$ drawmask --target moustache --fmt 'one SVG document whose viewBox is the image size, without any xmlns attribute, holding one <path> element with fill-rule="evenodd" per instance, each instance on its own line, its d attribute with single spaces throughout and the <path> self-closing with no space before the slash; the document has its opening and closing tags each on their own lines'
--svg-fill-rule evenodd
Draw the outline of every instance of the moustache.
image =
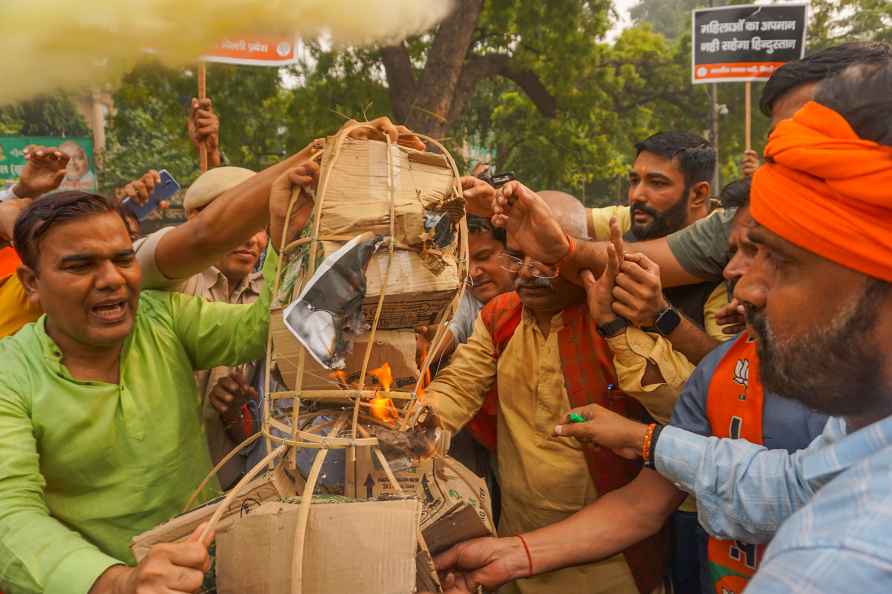
<svg viewBox="0 0 892 594">
<path fill-rule="evenodd" d="M 637 212 L 641 212 L 647 214 L 656 219 L 660 219 L 661 214 L 653 208 L 641 203 L 633 203 L 630 208 L 630 215 L 634 217 Z"/>
<path fill-rule="evenodd" d="M 756 309 L 751 303 L 743 303 L 745 320 L 748 327 L 752 329 L 753 337 L 751 337 L 764 343 L 767 333 L 767 323 L 764 314 L 756 310 Z"/>
<path fill-rule="evenodd" d="M 466 283 L 467 287 L 472 288 L 479 286 L 492 281 L 488 276 L 484 275 L 475 278 L 469 275 L 466 279 Z"/>
<path fill-rule="evenodd" d="M 525 280 L 520 278 L 515 279 L 515 289 L 528 288 L 545 288 L 549 289 L 553 287 L 551 279 L 535 277 L 534 278 Z"/>
</svg>

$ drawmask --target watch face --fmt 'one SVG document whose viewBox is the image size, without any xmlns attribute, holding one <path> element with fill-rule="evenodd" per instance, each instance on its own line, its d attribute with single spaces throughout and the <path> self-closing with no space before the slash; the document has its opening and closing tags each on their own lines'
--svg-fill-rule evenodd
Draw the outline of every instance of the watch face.
<svg viewBox="0 0 892 594">
<path fill-rule="evenodd" d="M 669 308 L 661 314 L 654 324 L 656 328 L 662 335 L 667 335 L 674 331 L 681 321 L 681 316 L 675 309 Z"/>
</svg>

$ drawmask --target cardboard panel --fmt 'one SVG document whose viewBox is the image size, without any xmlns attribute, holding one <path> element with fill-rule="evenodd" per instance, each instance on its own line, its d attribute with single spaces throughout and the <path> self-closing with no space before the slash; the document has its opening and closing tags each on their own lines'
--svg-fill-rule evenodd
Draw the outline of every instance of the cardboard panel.
<svg viewBox="0 0 892 594">
<path fill-rule="evenodd" d="M 341 594 L 360 591 L 365 594 L 408 594 L 414 592 L 416 581 L 416 545 L 419 504 L 415 499 L 398 501 L 315 504 L 311 507 L 304 550 L 302 594 Z M 262 505 L 236 522 L 217 539 L 217 587 L 219 594 L 286 594 L 296 592 L 291 576 L 295 532 L 299 505 L 291 503 L 270 503 Z"/>
</svg>

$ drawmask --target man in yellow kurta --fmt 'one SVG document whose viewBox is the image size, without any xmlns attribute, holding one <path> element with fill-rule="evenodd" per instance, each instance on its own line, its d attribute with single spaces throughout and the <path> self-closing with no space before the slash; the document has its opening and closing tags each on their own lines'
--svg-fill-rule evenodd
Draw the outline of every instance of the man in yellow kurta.
<svg viewBox="0 0 892 594">
<path fill-rule="evenodd" d="M 497 454 L 502 488 L 502 512 L 499 530 L 502 535 L 520 534 L 566 518 L 598 497 L 599 475 L 589 471 L 591 462 L 580 442 L 552 436 L 553 427 L 571 407 L 580 392 L 585 391 L 607 403 L 619 403 L 630 411 L 639 405 L 612 388 L 615 382 L 608 350 L 587 313 L 584 290 L 558 277 L 557 271 L 532 260 L 517 252 L 510 238 L 504 265 L 518 274 L 517 293 L 506 294 L 489 303 L 476 322 L 473 335 L 427 390 L 429 401 L 448 430 L 457 431 L 478 412 L 486 393 L 496 385 L 499 391 L 498 436 Z M 619 555 L 601 562 L 562 570 L 504 586 L 502 592 L 530 594 L 599 593 L 637 594 L 640 590 L 625 555 Z M 570 236 L 586 237 L 584 212 L 578 201 L 555 196 L 550 205 Z M 658 391 L 643 396 L 642 403 L 655 418 L 666 420 L 675 400 Z M 571 342 L 592 347 L 575 349 L 580 365 L 591 367 L 584 374 L 572 372 L 564 339 L 568 334 Z M 501 314 L 511 309 L 515 305 L 514 325 L 506 333 Z M 578 376 L 602 381 L 577 382 Z"/>
</svg>

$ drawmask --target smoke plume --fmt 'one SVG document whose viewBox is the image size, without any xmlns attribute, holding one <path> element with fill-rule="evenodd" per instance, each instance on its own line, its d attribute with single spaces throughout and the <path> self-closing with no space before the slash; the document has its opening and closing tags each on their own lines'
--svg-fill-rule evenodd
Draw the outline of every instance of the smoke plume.
<svg viewBox="0 0 892 594">
<path fill-rule="evenodd" d="M 428 29 L 444 18 L 452 8 L 452 0 L 11 0 L 6 2 L 0 22 L 0 54 L 3 58 L 0 70 L 4 82 L 0 89 L 0 105 L 61 89 L 74 91 L 87 90 L 103 83 L 114 83 L 141 61 L 152 56 L 171 66 L 182 66 L 190 63 L 220 40 L 235 36 L 297 34 L 307 39 L 326 33 L 338 45 L 359 45 L 394 42 Z"/>
</svg>

